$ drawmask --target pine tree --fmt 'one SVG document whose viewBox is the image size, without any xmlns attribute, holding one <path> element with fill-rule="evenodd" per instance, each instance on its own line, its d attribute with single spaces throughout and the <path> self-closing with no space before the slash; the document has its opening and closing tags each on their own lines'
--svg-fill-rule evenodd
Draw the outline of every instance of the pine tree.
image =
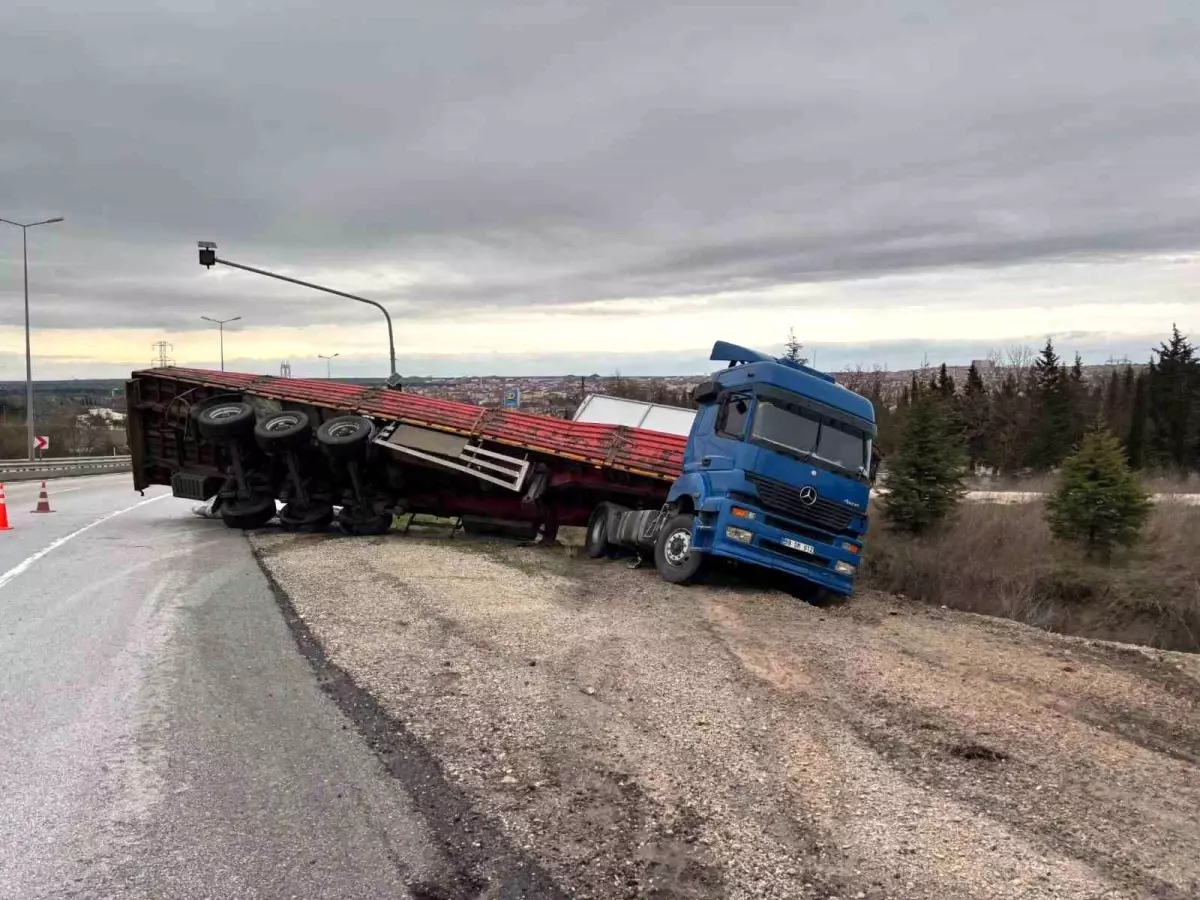
<svg viewBox="0 0 1200 900">
<path fill-rule="evenodd" d="M 1093 399 L 1084 380 L 1082 360 L 1080 354 L 1076 352 L 1073 364 L 1064 381 L 1064 386 L 1067 393 L 1069 432 L 1069 446 L 1074 447 L 1078 445 L 1088 427 L 1088 423 L 1095 420 L 1099 407 L 1093 405 Z"/>
<path fill-rule="evenodd" d="M 1144 469 L 1146 458 L 1146 431 L 1148 416 L 1148 403 L 1150 372 L 1148 371 L 1137 376 L 1133 386 L 1133 394 L 1127 438 L 1125 443 L 1126 451 L 1130 466 L 1134 469 Z"/>
<path fill-rule="evenodd" d="M 1105 418 L 1108 428 L 1115 433 L 1124 433 L 1125 429 L 1121 416 L 1123 405 L 1123 382 L 1114 366 L 1105 389 L 1103 405 Z"/>
<path fill-rule="evenodd" d="M 1174 325 L 1171 338 L 1156 351 L 1159 360 L 1151 363 L 1151 377 L 1147 401 L 1149 418 L 1152 425 L 1150 447 L 1155 462 L 1181 469 L 1195 467 L 1200 461 L 1196 439 L 1200 430 L 1200 362 L 1196 359 L 1194 348 Z"/>
<path fill-rule="evenodd" d="M 987 447 L 987 458 L 990 464 L 1002 473 L 1010 473 L 1020 468 L 1028 440 L 1030 416 L 1028 398 L 1022 395 L 1015 375 L 1010 371 L 1004 378 L 996 394 L 991 400 L 985 443 Z"/>
<path fill-rule="evenodd" d="M 952 400 L 955 395 L 955 384 L 952 376 L 949 375 L 946 364 L 942 362 L 939 368 L 934 386 L 938 394 L 945 400 Z"/>
<path fill-rule="evenodd" d="M 785 346 L 784 359 L 803 365 L 808 364 L 808 358 L 802 355 L 803 348 L 803 344 L 798 341 L 793 328 L 789 327 L 788 336 Z"/>
<path fill-rule="evenodd" d="M 1117 439 L 1099 423 L 1088 430 L 1078 450 L 1063 461 L 1060 486 L 1047 501 L 1047 518 L 1053 534 L 1060 539 L 1081 542 L 1089 556 L 1096 555 L 1108 560 L 1115 545 L 1129 546 L 1137 540 L 1149 515 L 1150 499 L 1130 470 Z"/>
<path fill-rule="evenodd" d="M 987 436 L 990 414 L 990 399 L 985 385 L 973 361 L 968 370 L 963 392 L 960 398 L 958 415 L 969 460 L 973 466 L 984 460 L 987 454 Z"/>
<path fill-rule="evenodd" d="M 897 450 L 890 458 L 887 480 L 887 495 L 883 503 L 884 513 L 893 528 L 913 534 L 923 533 L 945 520 L 955 507 L 962 496 L 962 475 L 963 459 L 960 442 L 948 426 L 943 403 L 933 396 L 920 396 L 910 409 Z"/>
<path fill-rule="evenodd" d="M 1033 429 L 1026 459 L 1027 464 L 1036 469 L 1048 469 L 1060 463 L 1072 446 L 1072 426 L 1067 374 L 1054 349 L 1050 338 L 1032 367 L 1032 383 Z"/>
</svg>

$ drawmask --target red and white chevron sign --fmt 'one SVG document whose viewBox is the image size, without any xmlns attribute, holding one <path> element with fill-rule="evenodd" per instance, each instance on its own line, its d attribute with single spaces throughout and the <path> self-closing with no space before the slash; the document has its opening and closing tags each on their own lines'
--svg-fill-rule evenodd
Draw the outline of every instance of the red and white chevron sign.
<svg viewBox="0 0 1200 900">
<path fill-rule="evenodd" d="M 36 435 L 34 439 L 34 446 L 36 451 L 45 451 L 49 449 L 49 436 L 45 435 Z"/>
</svg>

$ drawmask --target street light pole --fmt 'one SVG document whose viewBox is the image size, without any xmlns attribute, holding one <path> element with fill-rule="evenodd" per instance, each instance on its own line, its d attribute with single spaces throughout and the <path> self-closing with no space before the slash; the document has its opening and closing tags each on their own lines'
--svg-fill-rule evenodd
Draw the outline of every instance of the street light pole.
<svg viewBox="0 0 1200 900">
<path fill-rule="evenodd" d="M 390 362 L 389 386 L 398 386 L 400 379 L 396 371 L 396 356 L 394 344 L 393 327 L 391 316 L 385 307 L 375 301 L 330 288 L 254 267 L 218 258 L 216 254 L 216 243 L 208 241 L 198 241 L 200 264 L 208 268 L 218 264 L 262 275 L 357 301 L 373 306 L 382 312 L 387 323 Z"/>
<path fill-rule="evenodd" d="M 23 237 L 24 301 L 26 360 L 26 403 L 27 451 L 29 460 L 35 460 L 35 442 L 33 408 L 33 387 L 31 367 L 31 347 L 28 282 L 27 235 L 28 228 L 42 225 L 58 223 L 64 221 L 63 216 L 25 224 L 1 218 L 0 222 L 21 228 Z"/>
<path fill-rule="evenodd" d="M 201 319 L 218 324 L 220 336 L 220 366 L 222 373 L 225 369 L 223 347 L 223 328 L 224 324 L 240 320 L 240 316 L 230 318 L 221 320 L 212 318 L 205 316 L 201 316 Z"/>
<path fill-rule="evenodd" d="M 340 353 L 336 353 L 328 357 L 319 353 L 317 357 L 326 360 L 327 364 L 327 380 L 331 380 L 331 360 L 340 355 Z"/>
</svg>

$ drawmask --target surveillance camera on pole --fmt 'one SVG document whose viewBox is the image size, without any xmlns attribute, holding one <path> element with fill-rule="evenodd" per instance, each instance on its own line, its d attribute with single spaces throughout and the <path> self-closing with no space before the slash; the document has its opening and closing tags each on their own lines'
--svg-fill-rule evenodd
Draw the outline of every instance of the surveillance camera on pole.
<svg viewBox="0 0 1200 900">
<path fill-rule="evenodd" d="M 198 241 L 199 255 L 199 261 L 201 265 L 207 268 L 211 268 L 217 262 L 216 255 L 217 243 L 209 241 Z"/>
</svg>

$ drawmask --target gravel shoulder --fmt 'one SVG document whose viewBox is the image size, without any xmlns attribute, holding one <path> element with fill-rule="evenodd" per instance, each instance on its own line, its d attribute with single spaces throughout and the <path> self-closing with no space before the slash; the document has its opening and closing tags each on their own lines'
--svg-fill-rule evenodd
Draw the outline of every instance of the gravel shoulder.
<svg viewBox="0 0 1200 900">
<path fill-rule="evenodd" d="M 331 664 L 343 670 L 417 746 L 494 837 L 572 897 L 1107 898 L 1195 898 L 1200 890 L 1200 658 L 1045 634 L 1012 622 L 917 606 L 866 591 L 844 606 L 820 609 L 740 582 L 685 588 L 663 583 L 653 571 L 498 541 L 395 535 L 370 540 L 264 533 L 251 536 L 257 554 Z"/>
</svg>

